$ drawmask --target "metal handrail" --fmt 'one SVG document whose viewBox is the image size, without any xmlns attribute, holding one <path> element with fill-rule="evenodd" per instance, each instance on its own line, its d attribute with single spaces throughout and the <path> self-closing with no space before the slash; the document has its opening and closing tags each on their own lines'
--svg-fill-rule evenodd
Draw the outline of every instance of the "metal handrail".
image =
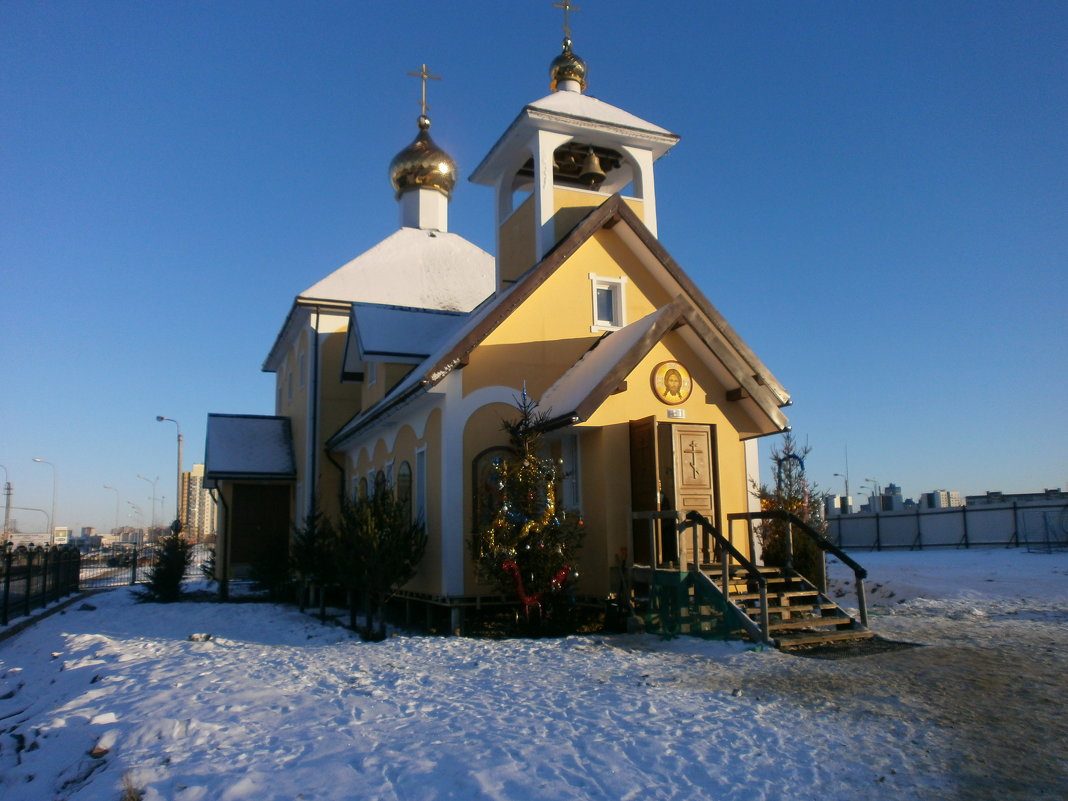
<svg viewBox="0 0 1068 801">
<path fill-rule="evenodd" d="M 694 552 L 693 572 L 701 574 L 696 546 L 696 527 L 700 525 L 705 534 L 722 546 L 722 594 L 729 603 L 729 574 L 730 558 L 733 557 L 748 573 L 749 577 L 757 583 L 759 596 L 760 615 L 759 634 L 762 642 L 770 644 L 770 623 L 767 599 L 767 580 L 756 565 L 738 549 L 711 524 L 709 520 L 698 512 L 693 510 L 687 513 L 683 527 L 690 525 L 694 526 L 695 547 Z M 749 619 L 748 615 L 743 615 L 743 623 Z"/>
<path fill-rule="evenodd" d="M 654 521 L 659 520 L 670 520 L 675 521 L 676 553 L 679 553 L 678 530 L 677 522 L 680 514 L 676 511 L 644 511 L 632 513 L 632 520 L 645 520 L 648 524 L 649 550 L 650 562 L 648 566 L 654 569 L 660 564 L 660 550 L 658 546 Z"/>
<path fill-rule="evenodd" d="M 783 510 L 767 510 L 769 511 L 735 513 L 727 515 L 729 521 L 740 519 L 749 520 L 780 520 L 786 522 L 789 527 L 796 527 L 804 533 L 823 551 L 831 554 L 853 570 L 854 574 L 859 616 L 862 627 L 868 627 L 868 617 L 865 585 L 864 580 L 867 576 L 867 571 L 841 549 L 799 517 Z M 788 529 L 788 548 L 792 549 L 792 535 Z M 824 585 L 823 591 L 827 591 Z"/>
</svg>

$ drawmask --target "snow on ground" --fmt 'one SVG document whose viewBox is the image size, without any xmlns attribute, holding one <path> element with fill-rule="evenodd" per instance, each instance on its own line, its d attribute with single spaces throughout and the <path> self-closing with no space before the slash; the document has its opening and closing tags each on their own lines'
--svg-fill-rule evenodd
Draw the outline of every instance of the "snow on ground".
<svg viewBox="0 0 1068 801">
<path fill-rule="evenodd" d="M 1023 799 L 1068 797 L 1068 724 L 1064 719 L 1068 665 L 1068 555 L 999 550 L 854 553 L 870 572 L 872 627 L 885 637 L 924 645 L 834 661 L 790 655 L 740 642 L 707 642 L 642 635 L 506 641 L 406 636 L 371 645 L 289 608 L 263 604 L 136 605 L 127 588 L 93 595 L 0 642 L 0 797 L 7 801 L 119 801 L 124 780 L 150 801 L 212 801 L 320 799 L 486 800 L 605 799 Z M 836 589 L 851 589 L 841 565 L 831 565 Z"/>
</svg>

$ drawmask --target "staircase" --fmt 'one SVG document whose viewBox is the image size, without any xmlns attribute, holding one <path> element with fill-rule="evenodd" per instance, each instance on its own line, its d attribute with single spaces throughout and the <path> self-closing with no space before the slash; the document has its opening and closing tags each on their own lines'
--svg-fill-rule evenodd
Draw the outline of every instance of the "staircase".
<svg viewBox="0 0 1068 801">
<path fill-rule="evenodd" d="M 749 554 L 757 552 L 752 521 L 777 519 L 789 525 L 787 541 L 791 543 L 794 530 L 810 538 L 819 549 L 834 556 L 854 571 L 859 621 L 850 616 L 818 586 L 790 567 L 758 566 L 700 514 L 691 510 L 681 522 L 675 512 L 638 512 L 633 518 L 647 521 L 652 564 L 630 566 L 630 587 L 636 583 L 649 591 L 645 599 L 634 593 L 632 609 L 644 608 L 646 629 L 668 634 L 684 633 L 702 636 L 741 628 L 750 639 L 785 649 L 872 638 L 874 634 L 868 629 L 865 586 L 866 571 L 843 551 L 795 515 L 774 511 L 728 514 L 729 522 L 747 521 Z M 714 550 L 717 562 L 679 568 L 660 568 L 652 522 L 666 519 L 676 521 L 676 553 L 681 553 L 678 543 L 687 530 L 692 538 L 691 554 L 701 553 L 700 542 L 706 543 L 706 559 Z M 792 562 L 792 544 L 787 551 L 787 565 Z M 820 585 L 826 587 L 825 570 L 821 570 Z"/>
<path fill-rule="evenodd" d="M 757 568 L 766 585 L 767 623 L 767 637 L 777 647 L 785 649 L 841 641 L 871 638 L 874 634 L 855 620 L 807 579 L 787 568 L 762 566 Z M 763 637 L 761 630 L 762 612 L 759 584 L 749 568 L 737 566 L 728 567 L 727 595 L 723 594 L 723 572 L 721 566 L 703 565 L 700 571 L 716 589 L 736 615 L 744 618 L 742 623 L 748 634 Z"/>
</svg>

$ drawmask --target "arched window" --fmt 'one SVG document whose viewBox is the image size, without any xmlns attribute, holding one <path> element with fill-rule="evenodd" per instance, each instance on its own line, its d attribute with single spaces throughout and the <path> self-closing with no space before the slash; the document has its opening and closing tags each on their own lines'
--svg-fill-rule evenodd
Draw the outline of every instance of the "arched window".
<svg viewBox="0 0 1068 801">
<path fill-rule="evenodd" d="M 385 473 L 381 470 L 379 470 L 375 473 L 374 484 L 374 492 L 377 496 L 386 489 L 387 485 Z"/>
<path fill-rule="evenodd" d="M 361 477 L 358 482 L 357 495 L 357 499 L 366 499 L 368 495 L 368 482 L 366 477 Z"/>
<path fill-rule="evenodd" d="M 408 461 L 402 461 L 397 470 L 395 491 L 397 500 L 403 504 L 407 519 L 411 519 L 412 513 L 412 470 Z"/>
<path fill-rule="evenodd" d="M 513 450 L 506 447 L 491 447 L 476 455 L 472 465 L 472 487 L 473 495 L 472 518 L 472 529 L 476 532 L 483 531 L 490 526 L 501 507 L 503 496 L 498 477 L 497 466 L 500 462 L 514 456 Z"/>
</svg>

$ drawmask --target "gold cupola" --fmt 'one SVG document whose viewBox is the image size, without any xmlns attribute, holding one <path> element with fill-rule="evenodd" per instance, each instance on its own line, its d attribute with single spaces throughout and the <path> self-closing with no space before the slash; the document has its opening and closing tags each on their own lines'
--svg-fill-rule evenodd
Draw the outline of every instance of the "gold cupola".
<svg viewBox="0 0 1068 801">
<path fill-rule="evenodd" d="M 585 90 L 587 85 L 586 79 L 587 71 L 586 62 L 572 52 L 572 42 L 569 36 L 565 36 L 563 43 L 563 51 L 550 64 L 550 88 L 553 93 L 559 90 L 577 91 L 581 92 Z"/>
<path fill-rule="evenodd" d="M 390 179 L 398 199 L 407 191 L 415 189 L 435 189 L 449 199 L 456 182 L 457 167 L 454 160 L 443 150 L 435 144 L 428 132 L 431 124 L 429 118 L 424 114 L 418 118 L 419 132 L 414 141 L 395 156 L 390 164 Z"/>
</svg>

